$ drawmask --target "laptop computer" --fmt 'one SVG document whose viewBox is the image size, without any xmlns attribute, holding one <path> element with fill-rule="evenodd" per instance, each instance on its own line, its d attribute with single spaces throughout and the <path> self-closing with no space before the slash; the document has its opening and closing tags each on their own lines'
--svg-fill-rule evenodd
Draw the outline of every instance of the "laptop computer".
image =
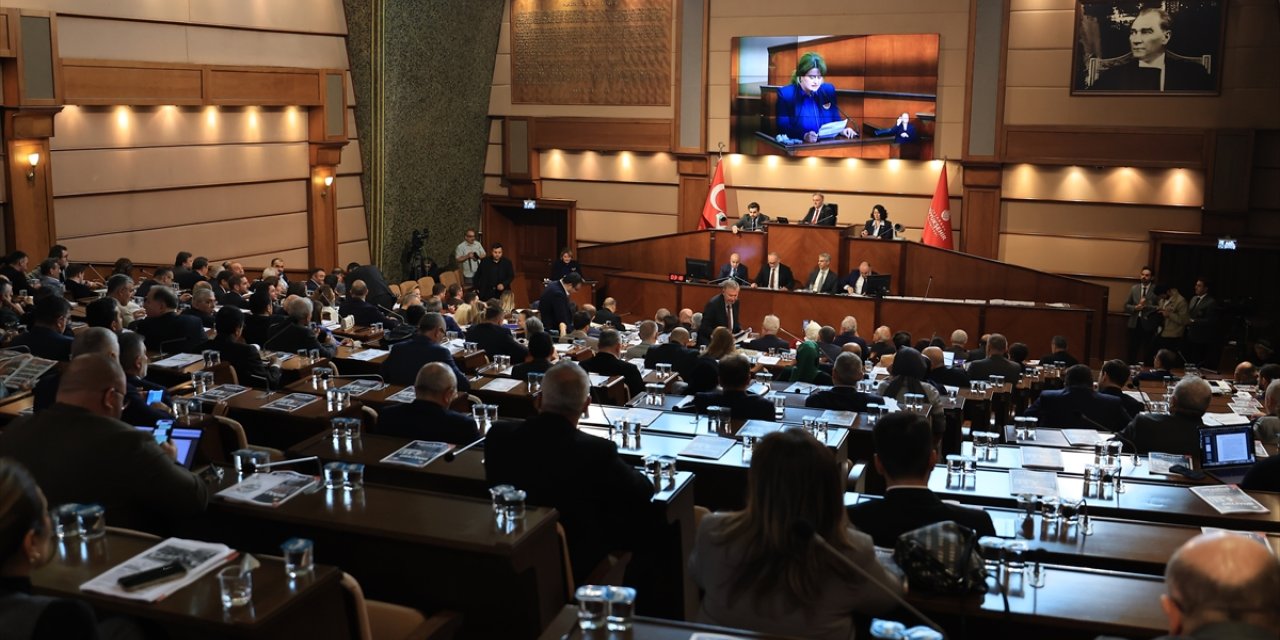
<svg viewBox="0 0 1280 640">
<path fill-rule="evenodd" d="M 1256 461 L 1254 448 L 1252 427 L 1247 425 L 1213 428 L 1201 428 L 1200 433 L 1200 459 L 1201 469 L 1208 474 L 1226 484 L 1238 484 Z"/>
<path fill-rule="evenodd" d="M 200 429 L 176 428 L 169 428 L 169 439 L 175 446 L 177 450 L 177 463 L 190 470 L 194 464 L 200 441 L 204 431 Z M 135 426 L 138 430 L 153 434 L 157 427 L 143 426 Z"/>
</svg>

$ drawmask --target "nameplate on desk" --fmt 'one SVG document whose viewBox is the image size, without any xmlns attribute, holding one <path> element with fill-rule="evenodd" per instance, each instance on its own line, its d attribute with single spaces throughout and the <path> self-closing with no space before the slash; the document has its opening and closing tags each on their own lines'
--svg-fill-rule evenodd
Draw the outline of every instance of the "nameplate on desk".
<svg viewBox="0 0 1280 640">
<path fill-rule="evenodd" d="M 494 378 L 479 388 L 497 393 L 505 393 L 510 391 L 520 385 L 522 381 L 509 378 Z"/>
<path fill-rule="evenodd" d="M 176 354 L 167 358 L 151 363 L 151 366 L 155 367 L 180 369 L 205 360 L 202 354 Z"/>
<path fill-rule="evenodd" d="M 719 437 L 712 435 L 698 435 L 678 454 L 682 456 L 717 460 L 730 450 L 735 443 L 733 439 Z"/>
<path fill-rule="evenodd" d="M 1019 448 L 1021 457 L 1021 466 L 1030 469 L 1035 468 L 1057 470 L 1065 470 L 1061 450 L 1051 447 L 1023 446 Z"/>
<path fill-rule="evenodd" d="M 622 421 L 639 423 L 642 427 L 646 427 L 650 425 L 656 420 L 663 415 L 663 411 L 641 408 L 632 408 L 627 410 Z"/>
<path fill-rule="evenodd" d="M 1057 476 L 1054 472 L 1035 471 L 1024 469 L 1013 469 L 1009 472 L 1010 494 L 1014 496 L 1023 495 L 1033 495 L 1049 497 L 1055 497 L 1059 495 Z"/>
<path fill-rule="evenodd" d="M 388 385 L 379 381 L 370 379 L 359 379 L 351 381 L 338 389 L 345 391 L 351 396 L 359 396 L 371 391 L 378 391 L 387 387 Z"/>
<path fill-rule="evenodd" d="M 348 359 L 360 361 L 370 361 L 379 357 L 389 355 L 389 350 L 373 349 L 365 349 L 358 351 L 353 351 L 348 355 Z"/>
<path fill-rule="evenodd" d="M 1189 469 L 1193 467 L 1192 461 L 1190 456 L 1157 452 L 1150 452 L 1148 455 L 1150 473 L 1169 475 L 1173 475 L 1170 470 L 1172 466 L 1181 465 Z"/>
<path fill-rule="evenodd" d="M 292 393 L 275 400 L 263 406 L 263 409 L 287 412 L 292 412 L 320 400 L 318 396 L 302 393 Z"/>
</svg>

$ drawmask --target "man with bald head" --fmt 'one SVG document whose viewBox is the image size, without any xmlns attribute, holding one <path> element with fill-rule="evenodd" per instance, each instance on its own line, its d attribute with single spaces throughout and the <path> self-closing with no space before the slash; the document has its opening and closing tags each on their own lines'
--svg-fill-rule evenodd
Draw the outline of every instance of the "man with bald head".
<svg viewBox="0 0 1280 640">
<path fill-rule="evenodd" d="M 857 383 L 863 379 L 864 371 L 862 360 L 854 353 L 841 353 L 834 361 L 832 370 L 833 388 L 811 394 L 805 399 L 805 407 L 860 413 L 865 412 L 869 401 L 879 398 L 856 389 Z"/>
<path fill-rule="evenodd" d="M 1128 449 L 1144 455 L 1153 451 L 1194 456 L 1198 456 L 1200 449 L 1199 431 L 1203 424 L 1203 418 L 1212 398 L 1212 391 L 1208 383 L 1198 377 L 1188 376 L 1179 381 L 1170 400 L 1169 414 L 1142 413 L 1135 417 L 1121 433 Z"/>
<path fill-rule="evenodd" d="M 462 446 L 479 439 L 480 434 L 472 417 L 448 409 L 457 394 L 457 385 L 452 369 L 441 362 L 429 362 L 420 369 L 414 382 L 415 399 L 411 404 L 392 403 L 380 412 L 377 433 L 405 438 L 449 443 Z"/>
<path fill-rule="evenodd" d="M 649 350 L 656 345 L 658 333 L 658 326 L 656 322 L 649 320 L 644 320 L 638 324 L 638 333 L 639 343 L 631 346 L 625 351 L 625 359 L 645 358 Z"/>
<path fill-rule="evenodd" d="M 1157 640 L 1169 640 L 1187 638 L 1205 640 L 1228 639 L 1236 640 L 1273 639 L 1280 636 L 1280 611 L 1273 602 L 1276 593 L 1280 593 L 1280 564 L 1269 548 L 1246 536 L 1225 532 L 1201 534 L 1181 546 L 1168 561 L 1165 574 L 1166 593 L 1161 596 L 1160 603 L 1169 623 L 1169 634 Z"/>
<path fill-rule="evenodd" d="M 169 519 L 201 513 L 208 499 L 205 484 L 195 474 L 175 464 L 176 448 L 170 443 L 158 446 L 152 437 L 120 420 L 126 393 L 125 375 L 118 361 L 105 355 L 87 354 L 72 359 L 59 386 L 55 405 L 12 423 L 0 436 L 0 457 L 13 457 L 29 469 L 51 504 L 74 503 L 94 503 L 104 505 L 113 525 L 164 533 Z"/>
<path fill-rule="evenodd" d="M 749 284 L 747 267 L 741 263 L 740 253 L 735 252 L 730 255 L 728 264 L 722 265 L 719 274 L 718 279 L 722 280 L 727 279 L 732 279 L 737 281 L 741 284 Z"/>
<path fill-rule="evenodd" d="M 967 388 L 970 380 L 964 369 L 956 367 L 950 367 L 946 366 L 943 349 L 934 345 L 924 349 L 921 353 L 929 360 L 930 366 L 927 380 L 944 386 Z"/>
<path fill-rule="evenodd" d="M 539 414 L 521 423 L 498 423 L 488 433 L 485 448 L 486 479 L 490 485 L 511 484 L 527 492 L 528 503 L 557 509 L 564 527 L 575 580 L 580 584 L 610 551 L 633 549 L 645 540 L 652 509 L 653 486 L 646 477 L 619 456 L 615 442 L 577 430 L 577 422 L 590 403 L 588 372 L 570 361 L 552 366 L 544 375 L 541 392 L 537 399 Z"/>
<path fill-rule="evenodd" d="M 645 367 L 651 369 L 660 363 L 672 365 L 672 370 L 686 378 L 696 363 L 698 355 L 697 351 L 689 348 L 690 332 L 682 328 L 678 327 L 673 329 L 666 343 L 649 348 L 644 355 Z"/>
</svg>

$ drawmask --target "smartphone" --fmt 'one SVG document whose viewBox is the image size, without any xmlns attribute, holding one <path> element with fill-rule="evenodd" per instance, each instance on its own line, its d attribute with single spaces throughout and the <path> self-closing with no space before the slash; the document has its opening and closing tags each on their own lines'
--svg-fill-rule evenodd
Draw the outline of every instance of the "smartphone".
<svg viewBox="0 0 1280 640">
<path fill-rule="evenodd" d="M 155 429 L 153 431 L 153 435 L 157 444 L 165 444 L 170 438 L 173 421 L 171 420 L 157 420 Z"/>
<path fill-rule="evenodd" d="M 174 561 L 152 569 L 124 576 L 118 579 L 117 584 L 124 590 L 130 592 L 147 588 L 165 582 L 181 578 L 187 574 L 186 568 L 181 563 Z"/>
<path fill-rule="evenodd" d="M 163 390 L 148 390 L 145 404 L 150 405 L 157 403 L 162 402 L 163 398 Z"/>
</svg>

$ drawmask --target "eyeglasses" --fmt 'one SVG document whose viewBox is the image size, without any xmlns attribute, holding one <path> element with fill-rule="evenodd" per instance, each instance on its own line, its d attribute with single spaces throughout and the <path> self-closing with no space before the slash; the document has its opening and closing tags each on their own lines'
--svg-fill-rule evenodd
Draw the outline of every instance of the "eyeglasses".
<svg viewBox="0 0 1280 640">
<path fill-rule="evenodd" d="M 113 387 L 106 389 L 109 391 L 120 396 L 121 400 L 121 406 L 125 407 L 129 405 L 129 397 L 126 392 L 117 389 Z"/>
</svg>

